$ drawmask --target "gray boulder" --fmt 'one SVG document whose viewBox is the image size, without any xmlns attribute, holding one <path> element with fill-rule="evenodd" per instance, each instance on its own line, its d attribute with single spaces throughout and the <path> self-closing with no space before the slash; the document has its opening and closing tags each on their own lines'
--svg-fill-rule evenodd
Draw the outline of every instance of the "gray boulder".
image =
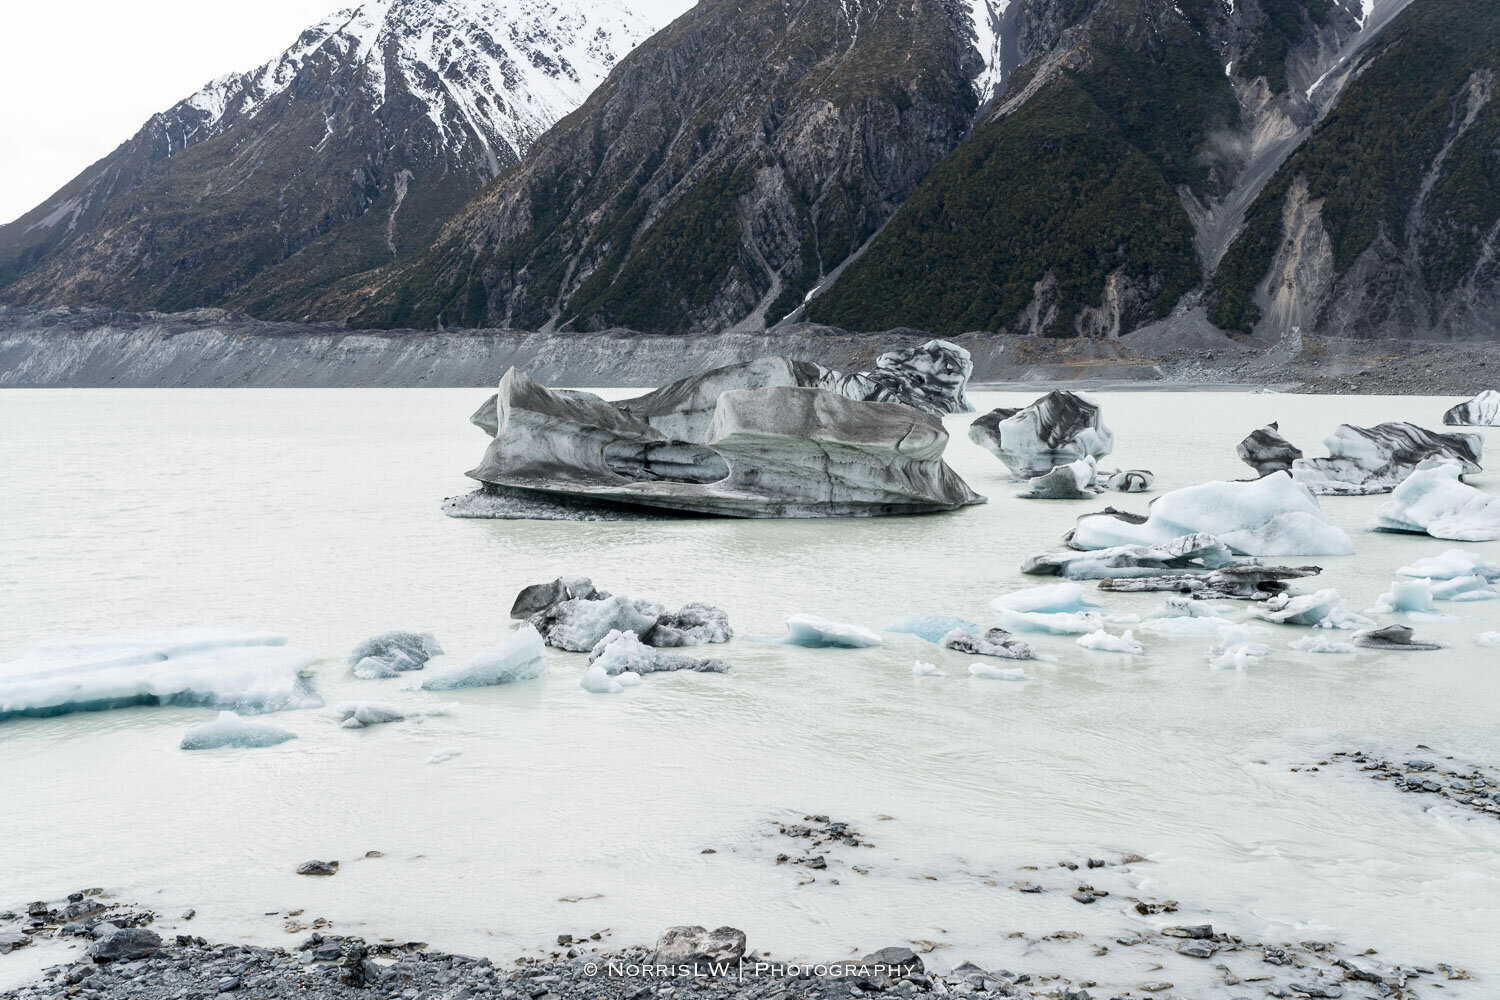
<svg viewBox="0 0 1500 1000">
<path fill-rule="evenodd" d="M 561 577 L 549 582 L 530 585 L 522 589 L 516 598 L 510 611 L 510 617 L 514 619 L 526 619 L 557 604 L 570 600 L 603 600 L 611 595 L 607 592 L 598 590 L 587 576 Z"/>
<path fill-rule="evenodd" d="M 161 949 L 162 939 L 154 932 L 145 928 L 133 927 L 114 930 L 99 938 L 89 949 L 89 955 L 97 963 L 124 962 L 149 957 Z"/>
<path fill-rule="evenodd" d="M 720 927 L 710 932 L 701 926 L 674 926 L 663 931 L 658 940 L 654 960 L 656 964 L 695 966 L 701 964 L 739 963 L 746 951 L 746 937 L 743 931 L 727 926 Z"/>
</svg>

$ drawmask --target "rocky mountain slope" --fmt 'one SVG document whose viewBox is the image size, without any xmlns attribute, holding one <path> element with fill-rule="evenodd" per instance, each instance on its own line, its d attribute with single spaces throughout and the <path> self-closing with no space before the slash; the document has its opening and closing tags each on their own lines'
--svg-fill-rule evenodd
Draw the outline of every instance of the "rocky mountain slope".
<svg viewBox="0 0 1500 1000">
<path fill-rule="evenodd" d="M 962 146 L 932 173 L 860 260 L 807 310 L 813 320 L 862 329 L 890 321 L 952 334 L 975 328 L 1063 336 L 1116 336 L 1166 316 L 1213 273 L 1249 202 L 1340 93 L 1366 46 L 1406 0 L 1359 6 L 1328 0 L 1248 0 L 1238 3 L 1099 0 L 1050 53 L 1024 68 L 1030 78 L 1009 88 Z"/>
<path fill-rule="evenodd" d="M 579 111 L 542 138 L 520 168 L 505 175 L 465 209 L 426 257 L 368 284 L 356 284 L 320 305 L 322 313 L 352 314 L 357 325 L 508 325 L 542 329 L 628 326 L 652 333 L 765 325 L 788 313 L 820 277 L 835 269 L 875 233 L 967 131 L 985 87 L 997 84 L 1004 67 L 980 54 L 975 10 L 991 28 L 1002 19 L 993 9 L 952 0 L 705 0 L 630 55 Z"/>
<path fill-rule="evenodd" d="M 370 0 L 307 29 L 280 57 L 249 73 L 227 75 L 147 122 L 139 132 L 27 215 L 0 230 L 0 297 L 14 303 L 81 303 L 168 309 L 231 303 L 267 315 L 283 314 L 312 289 L 426 247 L 446 219 L 498 173 L 515 164 L 544 130 L 579 105 L 621 57 L 659 26 L 618 0 Z"/>
<path fill-rule="evenodd" d="M 1500 322 L 1500 106 L 1491 99 L 1500 62 L 1500 9 L 1485 0 L 705 0 L 623 58 L 582 105 L 542 133 L 542 116 L 519 123 L 515 95 L 543 92 L 535 73 L 507 91 L 506 118 L 476 98 L 445 120 L 407 72 L 401 55 L 384 57 L 386 103 L 361 115 L 353 96 L 368 82 L 347 27 L 315 29 L 287 57 L 295 69 L 268 68 L 228 88 L 250 97 L 196 97 L 159 122 L 155 150 L 184 137 L 186 151 L 149 161 L 143 140 L 0 235 L 0 300 L 33 304 L 230 305 L 262 317 L 338 319 L 360 328 L 503 327 L 546 331 L 747 332 L 806 322 L 864 332 L 909 326 L 948 336 L 974 330 L 1055 337 L 1122 337 L 1147 327 L 1153 342 L 1228 332 L 1272 341 L 1296 329 L 1346 337 L 1490 337 Z M 219 136 L 196 140 L 183 115 L 206 129 L 237 102 L 262 109 Z M 333 80 L 350 111 L 343 131 L 310 110 Z M 318 59 L 363 69 L 314 74 L 318 87 L 273 89 Z M 293 162 L 324 141 L 333 167 L 298 169 Z M 473 95 L 509 77 L 464 73 Z M 275 234 L 241 224 L 275 216 Z M 469 53 L 460 32 L 443 51 Z M 563 31 L 539 13 L 536 32 Z M 421 0 L 384 0 L 393 12 Z"/>
<path fill-rule="evenodd" d="M 1500 105 L 1494 95 L 1500 66 L 1500 7 L 1482 0 L 1416 0 L 1371 49 L 1341 100 L 1311 137 L 1285 164 L 1249 209 L 1246 225 L 1213 278 L 1211 319 L 1225 329 L 1276 339 L 1296 328 L 1344 336 L 1494 337 L 1500 321 Z"/>
</svg>

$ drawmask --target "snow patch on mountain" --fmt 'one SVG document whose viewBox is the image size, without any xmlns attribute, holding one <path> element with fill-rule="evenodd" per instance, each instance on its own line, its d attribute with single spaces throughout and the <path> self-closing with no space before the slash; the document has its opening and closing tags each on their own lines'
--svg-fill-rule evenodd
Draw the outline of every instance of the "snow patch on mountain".
<svg viewBox="0 0 1500 1000">
<path fill-rule="evenodd" d="M 172 151 L 229 129 L 237 121 L 254 117 L 294 85 L 303 72 L 351 71 L 370 114 L 389 101 L 408 94 L 421 102 L 446 145 L 465 146 L 467 132 L 482 141 L 492 174 L 500 169 L 502 148 L 519 159 L 541 133 L 580 104 L 625 54 L 690 4 L 684 0 L 654 1 L 640 11 L 616 0 L 371 0 L 359 6 L 337 12 L 305 30 L 295 43 L 276 58 L 251 71 L 219 77 L 162 116 L 174 126 L 166 130 Z"/>
<path fill-rule="evenodd" d="M 1016 0 L 970 0 L 969 10 L 978 51 L 984 61 L 984 68 L 974 81 L 974 87 L 981 103 L 985 102 L 1000 89 L 1011 66 L 1006 56 L 1006 48 L 1015 48 L 1012 40 L 1008 38 L 1006 29 L 1013 26 L 1013 18 L 1008 20 L 1005 14 Z"/>
</svg>

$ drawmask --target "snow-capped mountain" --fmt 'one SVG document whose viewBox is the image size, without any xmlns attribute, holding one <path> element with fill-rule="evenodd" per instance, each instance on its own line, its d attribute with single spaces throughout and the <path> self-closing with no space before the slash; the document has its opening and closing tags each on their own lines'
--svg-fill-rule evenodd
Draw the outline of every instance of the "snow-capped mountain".
<svg viewBox="0 0 1500 1000">
<path fill-rule="evenodd" d="M 372 0 L 310 26 L 282 55 L 248 72 L 225 75 L 147 122 L 137 134 L 34 210 L 0 231 L 0 285 L 10 301 L 95 301 L 164 308 L 226 303 L 263 305 L 312 280 L 333 281 L 426 244 L 447 216 L 502 170 L 516 163 L 540 134 L 583 102 L 622 56 L 659 28 L 664 6 L 656 2 L 644 14 L 616 0 Z"/>
</svg>

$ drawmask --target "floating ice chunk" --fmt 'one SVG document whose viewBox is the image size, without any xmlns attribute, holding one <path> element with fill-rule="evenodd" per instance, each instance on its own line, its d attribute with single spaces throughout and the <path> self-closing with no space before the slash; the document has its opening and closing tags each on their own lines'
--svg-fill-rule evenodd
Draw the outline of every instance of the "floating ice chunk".
<svg viewBox="0 0 1500 1000">
<path fill-rule="evenodd" d="M 1456 405 L 1445 412 L 1443 419 L 1444 425 L 1457 426 L 1500 426 L 1500 393 L 1495 390 L 1483 390 L 1478 395 L 1463 403 Z"/>
<path fill-rule="evenodd" d="M 358 644 L 351 653 L 348 661 L 355 676 L 364 679 L 393 677 L 402 672 L 421 670 L 430 658 L 443 653 L 433 633 L 402 630 L 392 630 L 375 636 Z"/>
<path fill-rule="evenodd" d="M 1186 617 L 1211 619 L 1225 617 L 1226 609 L 1208 602 L 1181 595 L 1167 595 L 1164 600 L 1164 609 L 1158 617 Z"/>
<path fill-rule="evenodd" d="M 1114 445 L 1113 435 L 1103 423 L 1099 404 L 1087 395 L 1064 391 L 1052 391 L 1022 409 L 1000 408 L 978 418 L 970 425 L 969 436 L 976 443 L 998 457 L 1018 480 L 1040 477 L 1057 467 L 1088 457 L 1098 459 L 1108 454 Z"/>
<path fill-rule="evenodd" d="M 462 755 L 462 749 L 455 747 L 444 747 L 433 751 L 427 758 L 427 763 L 442 763 Z"/>
<path fill-rule="evenodd" d="M 658 618 L 655 627 L 642 637 L 653 647 L 678 647 L 712 643 L 724 643 L 734 636 L 725 610 L 703 602 L 690 602 L 677 611 L 663 614 Z"/>
<path fill-rule="evenodd" d="M 1493 647 L 1500 647 L 1500 632 L 1492 631 L 1489 631 L 1478 634 L 1473 641 L 1480 646 Z"/>
<path fill-rule="evenodd" d="M 814 615 L 798 614 L 785 617 L 788 634 L 777 641 L 783 644 L 814 648 L 832 647 L 847 648 L 865 648 L 881 646 L 883 642 L 877 634 L 859 626 L 835 622 Z"/>
<path fill-rule="evenodd" d="M 1251 482 L 1211 482 L 1166 493 L 1154 501 L 1146 518 L 1111 511 L 1083 516 L 1064 540 L 1075 549 L 1091 550 L 1130 545 L 1161 546 L 1188 534 L 1211 534 L 1235 553 L 1256 556 L 1352 554 L 1355 548 L 1346 534 L 1327 520 L 1311 492 L 1280 471 Z"/>
<path fill-rule="evenodd" d="M 1288 647 L 1302 652 L 1322 654 L 1343 654 L 1356 652 L 1356 647 L 1353 643 L 1337 639 L 1327 634 L 1314 634 L 1289 642 Z"/>
<path fill-rule="evenodd" d="M 1128 630 L 1116 637 L 1105 630 L 1101 629 L 1079 637 L 1076 641 L 1079 646 L 1097 651 L 1138 655 L 1145 655 L 1145 646 L 1135 639 L 1132 632 Z"/>
<path fill-rule="evenodd" d="M 988 603 L 991 608 L 998 611 L 1039 612 L 1077 612 L 1098 606 L 1085 599 L 1082 584 L 1065 582 L 1028 588 L 997 597 Z"/>
<path fill-rule="evenodd" d="M 341 728 L 356 729 L 415 718 L 450 714 L 455 706 L 451 704 L 436 705 L 408 711 L 388 702 L 368 701 L 343 702 L 334 709 L 341 722 Z"/>
<path fill-rule="evenodd" d="M 937 643 L 955 629 L 977 634 L 981 630 L 978 625 L 961 618 L 937 615 L 905 615 L 897 618 L 885 628 L 889 632 L 915 635 L 929 642 Z"/>
<path fill-rule="evenodd" d="M 1183 616 L 1161 617 L 1145 620 L 1139 627 L 1144 631 L 1160 635 L 1200 637 L 1215 637 L 1224 623 L 1222 619 L 1206 617 Z"/>
<path fill-rule="evenodd" d="M 654 628 L 660 617 L 666 613 L 666 607 L 654 602 L 633 599 L 623 595 L 615 595 L 604 599 L 570 599 L 552 605 L 530 617 L 526 622 L 539 632 L 547 645 L 576 652 L 589 651 L 611 631 L 631 631 L 643 636 Z"/>
<path fill-rule="evenodd" d="M 1089 633 L 1102 628 L 1104 621 L 1101 614 L 1091 611 L 1067 612 L 1027 612 L 1007 610 L 1002 613 L 1001 625 L 1004 629 L 1011 632 L 1035 632 L 1060 635 Z"/>
<path fill-rule="evenodd" d="M 1303 457 L 1303 452 L 1280 434 L 1278 423 L 1273 422 L 1252 432 L 1237 446 L 1237 453 L 1241 460 L 1253 467 L 1260 477 L 1279 471 L 1289 471 L 1294 461 Z"/>
<path fill-rule="evenodd" d="M 912 672 L 914 676 L 939 677 L 946 676 L 945 672 L 941 670 L 934 664 L 928 663 L 921 661 L 915 661 L 912 667 Z"/>
<path fill-rule="evenodd" d="M 1125 545 L 1083 552 L 1072 550 L 1031 555 L 1023 563 L 1022 572 L 1031 575 L 1053 575 L 1080 580 L 1115 579 L 1179 575 L 1186 572 L 1205 572 L 1235 563 L 1234 553 L 1210 533 L 1182 535 L 1162 545 Z"/>
<path fill-rule="evenodd" d="M 1371 525 L 1375 530 L 1427 534 L 1437 538 L 1465 541 L 1488 541 L 1500 538 L 1500 497 L 1492 496 L 1460 481 L 1460 470 L 1457 466 L 1446 464 L 1413 472 L 1395 489 L 1389 501 L 1379 508 Z"/>
<path fill-rule="evenodd" d="M 513 635 L 498 647 L 478 654 L 463 664 L 431 673 L 422 680 L 421 688 L 425 690 L 441 690 L 498 685 L 538 678 L 546 673 L 545 647 L 540 634 L 529 624 L 523 624 Z"/>
<path fill-rule="evenodd" d="M 590 653 L 589 664 L 600 667 L 608 675 L 612 676 L 630 672 L 640 675 L 659 672 L 680 671 L 728 673 L 730 665 L 721 659 L 691 657 L 663 652 L 642 643 L 633 632 L 612 631 L 598 643 Z"/>
<path fill-rule="evenodd" d="M 1462 602 L 1489 600 L 1500 598 L 1500 592 L 1490 586 L 1490 581 L 1478 574 L 1431 582 L 1431 591 L 1435 600 Z"/>
<path fill-rule="evenodd" d="M 1263 626 L 1245 625 L 1222 625 L 1219 634 L 1220 641 L 1209 652 L 1209 664 L 1212 669 L 1228 669 L 1243 670 L 1255 664 L 1259 658 L 1269 655 L 1270 649 L 1266 644 L 1254 641 L 1257 636 L 1266 634 L 1270 631 Z"/>
<path fill-rule="evenodd" d="M 1000 628 L 991 628 L 981 635 L 955 630 L 943 638 L 939 645 L 944 648 L 973 655 L 985 655 L 1009 659 L 1024 660 L 1037 658 L 1035 650 L 1026 643 L 1016 638 L 1009 632 Z"/>
<path fill-rule="evenodd" d="M 1154 483 L 1154 474 L 1149 470 L 1135 469 L 1112 472 L 1107 477 L 1104 484 L 1106 489 L 1122 492 L 1131 493 L 1146 492 Z"/>
<path fill-rule="evenodd" d="M 1263 620 L 1284 624 L 1349 629 L 1374 626 L 1374 622 L 1348 610 L 1346 603 L 1334 589 L 1326 589 L 1305 595 L 1278 594 L 1252 610 L 1252 614 Z"/>
<path fill-rule="evenodd" d="M 1478 576 L 1487 581 L 1500 581 L 1500 566 L 1486 561 L 1477 554 L 1454 548 L 1445 551 L 1437 556 L 1423 558 L 1397 570 L 1397 575 L 1435 580 L 1451 580 L 1463 577 Z"/>
<path fill-rule="evenodd" d="M 1357 632 L 1354 637 L 1356 645 L 1369 648 L 1399 651 L 1429 651 L 1443 648 L 1439 643 L 1413 639 L 1413 629 L 1402 625 L 1389 625 L 1382 628 Z"/>
<path fill-rule="evenodd" d="M 1343 423 L 1323 440 L 1330 453 L 1328 457 L 1296 460 L 1293 464 L 1292 477 L 1320 495 L 1362 495 L 1389 492 L 1416 469 L 1438 462 L 1453 463 L 1466 474 L 1481 472 L 1482 439 L 1478 434 L 1433 432 L 1407 422 L 1387 422 L 1367 429 Z"/>
<path fill-rule="evenodd" d="M 1001 668 L 990 664 L 977 662 L 970 665 L 969 670 L 970 675 L 976 678 L 1009 681 L 1025 681 L 1030 679 L 1023 668 Z"/>
<path fill-rule="evenodd" d="M 580 682 L 580 686 L 586 691 L 593 693 L 611 694 L 623 692 L 624 688 L 622 684 L 608 673 L 603 665 L 596 663 L 587 668 Z"/>
<path fill-rule="evenodd" d="M 1091 499 L 1103 490 L 1096 483 L 1097 470 L 1095 460 L 1091 457 L 1085 457 L 1074 462 L 1057 466 L 1044 474 L 1030 480 L 1026 489 L 1016 494 L 1017 498 L 1040 499 Z"/>
<path fill-rule="evenodd" d="M 209 629 L 184 630 L 78 638 L 36 646 L 19 659 L 0 665 L 0 720 L 19 715 L 46 716 L 140 705 L 214 706 L 249 714 L 322 706 L 303 673 L 316 657 L 310 652 L 285 646 L 286 637 L 280 634 Z"/>
<path fill-rule="evenodd" d="M 615 681 L 624 687 L 632 687 L 641 684 L 642 678 L 640 674 L 633 671 L 625 671 L 613 677 Z"/>
<path fill-rule="evenodd" d="M 1431 612 L 1435 610 L 1433 602 L 1434 598 L 1431 583 L 1423 578 L 1403 581 L 1393 581 L 1390 590 L 1380 595 L 1371 611 L 1377 614 L 1386 614 L 1402 612 Z"/>
<path fill-rule="evenodd" d="M 233 711 L 221 711 L 216 721 L 190 729 L 182 738 L 180 748 L 186 750 L 199 750 L 225 747 L 244 748 L 257 748 L 274 746 L 295 738 L 295 734 L 281 727 L 265 722 L 244 720 Z"/>
</svg>

